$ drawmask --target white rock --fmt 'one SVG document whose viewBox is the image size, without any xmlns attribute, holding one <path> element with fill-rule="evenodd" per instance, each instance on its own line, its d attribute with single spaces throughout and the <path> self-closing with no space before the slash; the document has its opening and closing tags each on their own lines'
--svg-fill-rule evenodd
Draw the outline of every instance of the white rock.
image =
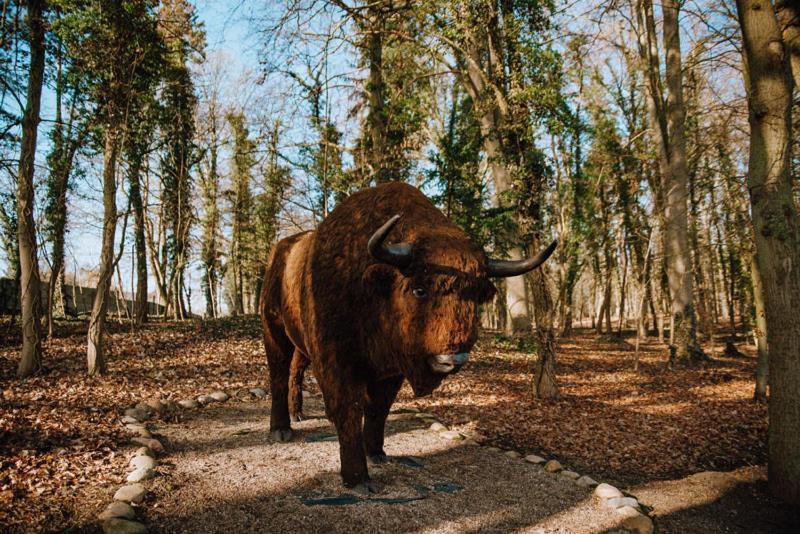
<svg viewBox="0 0 800 534">
<path fill-rule="evenodd" d="M 518 452 L 513 450 L 509 450 L 504 453 L 507 457 L 515 459 L 521 458 L 522 455 Z"/>
<path fill-rule="evenodd" d="M 525 457 L 525 461 L 529 463 L 535 464 L 537 465 L 546 463 L 546 459 L 543 458 L 537 455 L 532 454 Z"/>
<path fill-rule="evenodd" d="M 502 450 L 497 447 L 491 446 L 486 448 L 487 451 L 495 452 L 499 452 Z"/>
<path fill-rule="evenodd" d="M 118 489 L 114 495 L 114 500 L 128 502 L 137 504 L 142 502 L 146 494 L 146 489 L 140 484 L 137 483 L 125 485 Z"/>
<path fill-rule="evenodd" d="M 549 472 L 554 473 L 555 473 L 562 470 L 563 468 L 561 464 L 556 460 L 551 460 L 547 462 L 546 462 L 544 466 L 544 469 Z"/>
<path fill-rule="evenodd" d="M 447 428 L 447 427 L 439 422 L 435 422 L 428 428 L 433 431 L 440 432 L 449 430 Z"/>
<path fill-rule="evenodd" d="M 154 458 L 155 458 L 155 455 L 152 450 L 145 446 L 142 446 L 137 449 L 132 456 L 132 457 L 139 456 L 148 456 Z"/>
<path fill-rule="evenodd" d="M 595 489 L 594 493 L 599 497 L 605 499 L 610 499 L 614 498 L 623 497 L 623 495 L 620 490 L 611 485 L 604 483 L 600 483 Z"/>
<path fill-rule="evenodd" d="M 125 415 L 121 417 L 120 421 L 124 424 L 139 424 L 140 422 L 139 420 L 134 417 L 127 415 Z"/>
<path fill-rule="evenodd" d="M 436 417 L 437 416 L 428 413 L 420 412 L 414 415 L 415 418 L 424 419 L 435 419 Z"/>
<path fill-rule="evenodd" d="M 107 506 L 103 512 L 99 514 L 98 518 L 102 521 L 107 519 L 114 518 L 135 519 L 135 510 L 128 503 L 120 501 L 114 501 Z"/>
<path fill-rule="evenodd" d="M 141 523 L 120 518 L 110 518 L 103 522 L 102 526 L 104 534 L 145 534 L 148 532 L 146 526 Z"/>
<path fill-rule="evenodd" d="M 586 487 L 594 487 L 598 485 L 598 482 L 586 475 L 584 475 L 577 479 L 576 482 L 579 486 Z"/>
<path fill-rule="evenodd" d="M 654 529 L 652 520 L 647 516 L 639 514 L 640 515 L 629 517 L 623 520 L 622 525 L 637 534 L 652 534 Z"/>
<path fill-rule="evenodd" d="M 223 391 L 219 390 L 217 391 L 211 392 L 210 397 L 216 401 L 220 402 L 224 402 L 228 400 L 229 399 L 229 395 Z"/>
<path fill-rule="evenodd" d="M 639 510 L 633 507 L 629 506 L 624 506 L 616 509 L 617 515 L 623 518 L 639 516 L 640 514 Z"/>
<path fill-rule="evenodd" d="M 146 438 L 152 438 L 152 435 L 147 429 L 144 425 L 138 424 L 126 424 L 125 426 L 128 431 L 141 437 Z"/>
<path fill-rule="evenodd" d="M 214 401 L 214 398 L 209 395 L 202 395 L 198 397 L 197 398 L 198 403 L 202 405 L 206 405 Z"/>
<path fill-rule="evenodd" d="M 185 409 L 191 409 L 196 408 L 200 405 L 199 404 L 196 400 L 192 399 L 186 399 L 182 400 L 180 400 L 177 404 L 181 407 Z"/>
<path fill-rule="evenodd" d="M 464 440 L 464 436 L 458 432 L 454 431 L 445 431 L 440 434 L 443 438 L 451 440 L 459 441 Z"/>
<path fill-rule="evenodd" d="M 618 509 L 618 508 L 627 507 L 638 508 L 638 502 L 635 498 L 629 497 L 617 497 L 606 500 L 606 505 L 611 508 Z"/>
<path fill-rule="evenodd" d="M 149 416 L 149 412 L 138 408 L 129 408 L 124 411 L 124 415 L 135 419 L 139 422 L 147 420 Z"/>
<path fill-rule="evenodd" d="M 158 465 L 155 459 L 149 456 L 143 455 L 138 456 L 134 456 L 129 462 L 129 466 L 134 469 L 153 469 Z"/>
<path fill-rule="evenodd" d="M 560 476 L 573 480 L 577 480 L 580 476 L 579 474 L 573 471 L 567 470 L 565 470 L 560 472 Z"/>
<path fill-rule="evenodd" d="M 264 389 L 260 388 L 252 388 L 248 391 L 258 398 L 262 398 L 266 396 L 266 392 Z"/>
<path fill-rule="evenodd" d="M 152 477 L 154 474 L 154 470 L 149 468 L 137 468 L 128 475 L 126 480 L 133 483 L 142 481 Z"/>
</svg>

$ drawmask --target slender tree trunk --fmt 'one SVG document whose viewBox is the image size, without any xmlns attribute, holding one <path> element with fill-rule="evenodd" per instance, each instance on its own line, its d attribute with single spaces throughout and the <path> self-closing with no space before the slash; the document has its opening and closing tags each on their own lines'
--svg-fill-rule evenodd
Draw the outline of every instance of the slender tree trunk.
<svg viewBox="0 0 800 534">
<path fill-rule="evenodd" d="M 106 370 L 106 366 L 104 350 L 104 339 L 110 284 L 113 276 L 114 246 L 117 213 L 116 204 L 116 165 L 118 145 L 116 128 L 109 124 L 106 128 L 104 154 L 103 185 L 103 195 L 104 213 L 99 275 L 96 292 L 89 324 L 87 339 L 87 362 L 89 375 L 104 374 Z"/>
<path fill-rule="evenodd" d="M 141 191 L 141 173 L 143 154 L 133 153 L 130 161 L 129 180 L 129 195 L 134 217 L 134 234 L 136 265 L 136 286 L 133 310 L 133 320 L 136 325 L 141 325 L 148 320 L 148 280 L 147 253 L 145 235 L 145 214 Z"/>
<path fill-rule="evenodd" d="M 534 313 L 536 324 L 535 334 L 539 351 L 534 373 L 533 390 L 535 398 L 544 399 L 556 399 L 560 397 L 559 388 L 555 376 L 556 355 L 555 346 L 554 312 L 555 308 L 552 298 L 552 293 L 545 267 L 533 271 L 530 276 Z M 530 249 L 532 255 L 541 248 L 539 238 L 533 238 Z"/>
<path fill-rule="evenodd" d="M 775 12 L 770 4 L 755 0 L 737 0 L 738 16 L 742 31 L 745 71 L 751 133 L 748 178 L 756 248 L 756 259 L 761 277 L 769 359 L 769 485 L 773 494 L 795 505 L 800 505 L 800 369 L 800 234 L 797 209 L 793 195 L 790 157 L 792 142 L 792 83 L 789 60 Z"/>
<path fill-rule="evenodd" d="M 17 373 L 21 377 L 29 376 L 41 370 L 41 296 L 35 224 L 33 215 L 34 203 L 34 187 L 33 180 L 40 107 L 44 73 L 45 53 L 43 10 L 44 2 L 40 0 L 28 0 L 27 5 L 30 62 L 26 104 L 22 120 L 22 139 L 20 151 L 17 198 L 18 244 L 20 267 L 20 293 L 22 336 L 22 345 Z"/>
<path fill-rule="evenodd" d="M 689 246 L 687 202 L 689 176 L 686 159 L 685 136 L 685 115 L 683 101 L 679 18 L 680 0 L 664 0 L 662 5 L 664 36 L 664 46 L 666 58 L 666 83 L 668 90 L 666 109 L 668 140 L 666 144 L 668 155 L 668 168 L 664 175 L 666 198 L 666 212 L 667 264 L 671 298 L 674 329 L 673 339 L 675 355 L 678 359 L 697 361 L 707 359 L 697 341 L 697 321 L 693 301 L 692 264 Z"/>
<path fill-rule="evenodd" d="M 367 91 L 369 110 L 367 120 L 371 144 L 368 160 L 371 167 L 371 174 L 376 183 L 384 183 L 397 178 L 388 166 L 387 149 L 387 132 L 383 72 L 383 26 L 384 22 L 380 3 L 374 7 L 370 9 L 367 40 L 368 78 Z"/>
</svg>

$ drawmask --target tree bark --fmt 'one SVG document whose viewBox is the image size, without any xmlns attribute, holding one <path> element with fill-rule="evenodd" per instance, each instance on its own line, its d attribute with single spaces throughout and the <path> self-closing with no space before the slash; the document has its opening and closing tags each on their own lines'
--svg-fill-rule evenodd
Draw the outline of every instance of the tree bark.
<svg viewBox="0 0 800 534">
<path fill-rule="evenodd" d="M 141 190 L 141 173 L 143 154 L 135 153 L 131 156 L 129 175 L 129 194 L 134 216 L 134 232 L 136 267 L 136 286 L 133 310 L 133 320 L 136 325 L 141 325 L 148 320 L 148 282 L 147 253 L 145 235 L 145 216 Z"/>
<path fill-rule="evenodd" d="M 29 44 L 30 62 L 26 104 L 22 120 L 22 138 L 20 152 L 17 198 L 18 244 L 20 267 L 20 291 L 22 338 L 22 345 L 17 373 L 21 377 L 29 376 L 41 370 L 41 296 L 35 224 L 33 215 L 34 203 L 34 187 L 33 180 L 40 107 L 44 73 L 45 53 L 43 10 L 44 1 L 39 0 L 29 0 L 27 4 L 27 15 L 29 30 Z"/>
<path fill-rule="evenodd" d="M 757 261 L 754 256 L 751 260 L 751 273 L 753 286 L 755 313 L 755 329 L 754 334 L 757 351 L 757 360 L 756 377 L 754 395 L 754 402 L 767 403 L 767 391 L 769 371 L 769 355 L 766 332 L 767 332 L 767 326 L 764 308 L 762 283 Z"/>
<path fill-rule="evenodd" d="M 116 204 L 116 165 L 118 146 L 116 128 L 112 125 L 107 125 L 105 136 L 103 180 L 103 200 L 104 208 L 103 229 L 100 262 L 100 269 L 95 297 L 89 323 L 87 339 L 87 362 L 89 375 L 105 374 L 106 370 L 104 347 L 105 324 L 107 312 L 108 298 L 111 280 L 113 276 L 114 246 L 117 213 Z"/>
<path fill-rule="evenodd" d="M 749 120 L 751 131 L 748 178 L 758 269 L 761 275 L 769 361 L 770 400 L 769 405 L 769 485 L 773 494 L 795 505 L 800 504 L 800 418 L 800 316 L 797 312 L 800 307 L 800 232 L 797 209 L 793 198 L 790 155 L 792 143 L 791 119 L 792 87 L 789 59 L 776 14 L 770 3 L 754 0 L 737 0 L 737 12 L 742 31 L 746 86 L 748 90 Z"/>
</svg>

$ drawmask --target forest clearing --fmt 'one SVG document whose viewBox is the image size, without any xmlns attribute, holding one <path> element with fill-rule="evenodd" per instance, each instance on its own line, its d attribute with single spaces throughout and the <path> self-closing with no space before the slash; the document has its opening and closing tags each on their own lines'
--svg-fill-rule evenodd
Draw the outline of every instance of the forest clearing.
<svg viewBox="0 0 800 534">
<path fill-rule="evenodd" d="M 800 528 L 800 147 L 800 2 L 792 0 L 281 0 L 0 0 L 0 531 L 27 532 L 388 531 L 431 532 L 526 531 L 538 533 L 795 532 Z"/>
<path fill-rule="evenodd" d="M 667 533 L 702 524 L 704 532 L 725 531 L 774 532 L 789 529 L 800 518 L 792 508 L 770 500 L 764 490 L 767 419 L 766 407 L 752 402 L 753 347 L 742 343 L 743 354 L 727 358 L 718 344 L 713 366 L 666 370 L 666 345 L 650 342 L 641 348 L 640 372 L 635 372 L 631 337 L 600 339 L 581 329 L 574 336 L 560 341 L 559 381 L 562 386 L 562 400 L 531 404 L 528 399 L 533 358 L 530 338 L 512 339 L 500 333 L 485 333 L 476 348 L 474 361 L 429 398 L 415 399 L 407 387 L 400 393 L 399 410 L 411 408 L 433 415 L 452 430 L 458 431 L 483 445 L 556 459 L 568 468 L 631 491 L 661 481 L 677 481 L 698 473 L 746 471 L 739 484 L 728 483 L 720 496 L 739 486 L 749 496 L 753 484 L 761 486 L 747 502 L 750 509 L 739 508 L 737 517 L 713 509 L 683 518 L 680 513 L 708 503 L 704 494 L 678 506 L 673 518 L 655 522 Z M 222 456 L 251 442 L 267 443 L 266 407 L 249 389 L 263 386 L 268 395 L 267 373 L 258 321 L 253 317 L 197 324 L 154 323 L 132 333 L 126 325 L 115 325 L 110 336 L 113 348 L 109 376 L 85 381 L 80 374 L 81 327 L 77 323 L 60 329 L 48 348 L 55 356 L 47 373 L 25 383 L 3 378 L 2 489 L 2 521 L 15 529 L 90 529 L 113 493 L 124 482 L 129 458 L 137 446 L 119 421 L 123 408 L 154 399 L 176 402 L 219 390 L 229 393 L 232 405 L 250 408 L 249 424 L 226 433 L 216 430 L 191 438 L 200 445 L 213 435 L 228 442 L 215 453 Z M 184 426 L 211 409 L 210 421 L 235 421 L 218 402 L 206 408 L 184 409 L 177 406 L 153 416 L 150 427 L 157 437 L 167 425 Z M 181 481 L 174 480 L 175 466 L 170 451 L 159 467 L 153 503 L 169 495 L 181 503 Z M 12 376 L 17 346 L 14 341 L 2 347 L 2 377 Z M 312 469 L 299 477 L 298 487 L 315 488 L 307 479 L 326 472 Z M 330 465 L 324 489 L 335 494 L 335 465 Z M 158 508 L 152 511 L 154 529 L 171 513 Z M 317 399 L 320 389 L 308 378 L 303 387 Z M 536 514 L 507 520 L 520 527 L 523 520 L 544 519 Z M 175 503 L 173 523 L 189 512 Z M 661 503 L 654 511 L 661 514 L 670 508 Z M 217 519 L 232 512 L 221 506 Z M 238 523 L 221 522 L 220 531 Z M 197 515 L 195 526 L 210 518 Z M 586 495 L 571 496 L 575 503 L 585 499 Z M 558 476 L 539 471 L 557 483 Z M 492 527 L 479 521 L 474 528 Z M 347 521 L 334 528 L 346 530 Z"/>
</svg>

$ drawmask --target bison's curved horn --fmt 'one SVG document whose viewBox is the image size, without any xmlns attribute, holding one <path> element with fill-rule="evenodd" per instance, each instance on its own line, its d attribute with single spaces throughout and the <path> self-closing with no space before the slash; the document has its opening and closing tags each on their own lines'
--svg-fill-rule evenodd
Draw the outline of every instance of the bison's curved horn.
<svg viewBox="0 0 800 534">
<path fill-rule="evenodd" d="M 392 217 L 373 234 L 368 242 L 368 250 L 371 256 L 377 260 L 401 268 L 406 266 L 411 262 L 413 249 L 411 244 L 405 242 L 385 245 L 384 241 L 392 229 L 400 218 L 399 214 Z"/>
<path fill-rule="evenodd" d="M 555 239 L 547 248 L 534 257 L 521 260 L 498 260 L 488 259 L 486 269 L 489 277 L 508 277 L 520 275 L 528 272 L 536 268 L 546 261 L 555 249 L 558 243 Z"/>
</svg>

